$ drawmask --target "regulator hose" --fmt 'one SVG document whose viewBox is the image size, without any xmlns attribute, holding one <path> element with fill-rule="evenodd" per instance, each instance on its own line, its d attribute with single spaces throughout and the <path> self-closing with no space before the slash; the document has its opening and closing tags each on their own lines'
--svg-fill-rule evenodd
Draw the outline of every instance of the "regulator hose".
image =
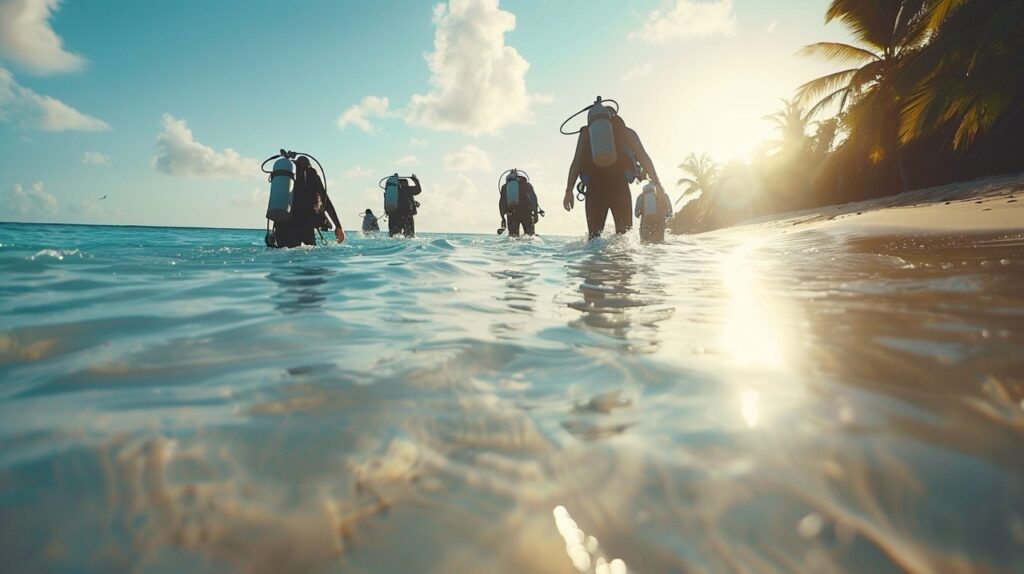
<svg viewBox="0 0 1024 574">
<path fill-rule="evenodd" d="M 565 132 L 564 129 L 565 125 L 582 113 L 589 110 L 599 103 L 603 104 L 606 102 L 611 102 L 615 104 L 614 110 L 617 115 L 619 112 L 619 103 L 613 99 L 603 99 L 585 107 L 572 115 L 563 122 L 560 127 L 559 130 L 562 135 L 574 135 L 580 133 L 583 126 L 572 132 Z"/>
</svg>

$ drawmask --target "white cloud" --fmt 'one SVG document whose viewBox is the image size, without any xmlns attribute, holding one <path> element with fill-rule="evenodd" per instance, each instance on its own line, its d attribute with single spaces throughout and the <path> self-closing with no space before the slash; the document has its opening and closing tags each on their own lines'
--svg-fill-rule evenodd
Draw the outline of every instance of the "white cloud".
<svg viewBox="0 0 1024 574">
<path fill-rule="evenodd" d="M 499 9 L 498 0 L 450 0 L 448 6 L 441 4 L 435 6 L 433 18 L 435 26 L 434 51 L 426 55 L 431 75 L 432 92 L 413 95 L 405 115 L 407 123 L 439 130 L 457 130 L 469 134 L 494 133 L 511 124 L 527 122 L 531 117 L 530 106 L 533 97 L 526 91 L 525 76 L 530 64 L 513 48 L 505 45 L 505 34 L 516 27 L 516 18 L 512 13 Z"/>
<path fill-rule="evenodd" d="M 451 231 L 483 233 L 493 233 L 500 223 L 500 217 L 498 211 L 498 194 L 496 188 L 493 194 L 489 194 L 479 188 L 474 181 L 463 174 L 459 174 L 445 182 L 427 187 L 420 197 L 422 202 L 416 222 L 417 230 L 432 231 Z"/>
<path fill-rule="evenodd" d="M 372 176 L 375 172 L 368 168 L 364 168 L 360 165 L 356 165 L 348 169 L 343 172 L 343 176 L 347 178 L 359 178 Z"/>
<path fill-rule="evenodd" d="M 349 125 L 354 125 L 366 133 L 373 135 L 380 131 L 377 127 L 370 123 L 369 118 L 389 117 L 395 114 L 389 111 L 390 104 L 387 97 L 365 96 L 361 102 L 346 109 L 337 119 L 338 128 L 343 129 Z"/>
<path fill-rule="evenodd" d="M 777 28 L 779 21 L 776 19 L 772 19 L 765 29 L 765 33 L 767 34 L 771 34 Z"/>
<path fill-rule="evenodd" d="M 36 182 L 27 190 L 20 184 L 15 184 L 3 203 L 5 210 L 18 215 L 55 215 L 59 208 L 59 203 L 56 197 L 44 190 L 44 183 Z"/>
<path fill-rule="evenodd" d="M 467 145 L 457 151 L 446 155 L 443 159 L 443 166 L 445 170 L 462 172 L 471 171 L 490 171 L 492 167 L 491 161 L 489 155 L 483 150 L 473 145 Z"/>
<path fill-rule="evenodd" d="M 411 167 L 420 164 L 420 159 L 413 155 L 407 155 L 395 161 L 394 164 L 400 167 Z"/>
<path fill-rule="evenodd" d="M 163 131 L 157 135 L 157 151 L 151 162 L 158 171 L 174 176 L 219 178 L 240 177 L 252 177 L 259 174 L 259 161 L 240 156 L 237 152 L 229 148 L 219 152 L 196 141 L 184 120 L 179 120 L 168 114 L 163 114 Z"/>
<path fill-rule="evenodd" d="M 86 165 L 107 166 L 111 165 L 111 159 L 108 155 L 98 152 L 88 151 L 83 153 L 82 164 Z"/>
<path fill-rule="evenodd" d="M 0 121 L 13 122 L 27 128 L 48 131 L 104 131 L 111 128 L 106 122 L 78 111 L 64 103 L 52 97 L 38 94 L 31 90 L 20 85 L 9 71 L 0 66 Z"/>
<path fill-rule="evenodd" d="M 409 141 L 409 145 L 415 147 L 422 147 L 427 146 L 430 142 L 412 137 L 411 137 Z"/>
<path fill-rule="evenodd" d="M 645 62 L 646 63 L 630 68 L 624 76 L 623 79 L 628 82 L 634 80 L 650 75 L 653 68 L 651 62 Z"/>
<path fill-rule="evenodd" d="M 247 194 L 237 195 L 231 199 L 231 205 L 235 207 L 248 208 L 266 205 L 268 198 L 267 193 L 264 189 L 257 187 L 253 187 Z"/>
<path fill-rule="evenodd" d="M 732 0 L 699 1 L 695 0 L 675 0 L 674 6 L 656 9 L 650 13 L 642 28 L 629 33 L 627 38 L 657 44 L 666 44 L 676 41 L 683 41 L 717 36 L 730 37 L 736 35 L 736 17 L 733 8 Z"/>
<path fill-rule="evenodd" d="M 49 20 L 59 5 L 59 0 L 0 0 L 0 58 L 13 62 L 33 73 L 46 74 L 79 70 L 84 64 L 84 60 L 81 56 L 68 52 L 63 48 L 61 39 L 51 27 Z"/>
</svg>

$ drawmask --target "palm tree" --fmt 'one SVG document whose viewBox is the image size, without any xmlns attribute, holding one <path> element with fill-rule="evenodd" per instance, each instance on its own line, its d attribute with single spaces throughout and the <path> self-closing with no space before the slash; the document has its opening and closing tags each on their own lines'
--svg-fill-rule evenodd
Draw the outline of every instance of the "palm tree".
<svg viewBox="0 0 1024 574">
<path fill-rule="evenodd" d="M 796 100 L 782 99 L 782 106 L 778 111 L 763 118 L 774 123 L 777 131 L 781 134 L 781 139 L 769 142 L 769 148 L 777 153 L 793 154 L 808 146 L 808 138 L 806 132 L 810 123 L 810 114 L 805 114 L 801 106 Z"/>
<path fill-rule="evenodd" d="M 677 186 L 688 186 L 675 202 L 677 206 L 683 199 L 695 194 L 701 195 L 709 193 L 719 170 L 718 165 L 705 153 L 698 157 L 695 153 L 691 152 L 678 167 L 682 171 L 690 177 L 681 177 L 677 182 Z"/>
<path fill-rule="evenodd" d="M 1024 2 L 999 0 L 932 0 L 927 8 L 927 20 L 932 36 L 929 44 L 911 57 L 900 73 L 903 86 L 910 92 L 903 107 L 900 129 L 901 141 L 908 142 L 947 124 L 952 130 L 952 148 L 958 149 L 970 144 L 979 133 L 989 130 L 1002 118 L 1012 113 L 1024 111 L 1024 82 L 1021 78 L 1021 71 L 1024 67 Z"/>
<path fill-rule="evenodd" d="M 848 64 L 852 67 L 809 81 L 798 89 L 798 99 L 803 102 L 814 102 L 807 114 L 812 117 L 838 102 L 841 112 L 850 103 L 847 119 L 853 137 L 866 144 L 871 158 L 877 161 L 890 151 L 895 154 L 903 188 L 907 190 L 908 184 L 899 146 L 898 128 L 899 94 L 893 84 L 894 70 L 927 40 L 928 28 L 924 17 L 926 0 L 832 0 L 826 14 L 826 23 L 837 20 L 849 27 L 858 45 L 835 42 L 821 42 L 806 46 L 800 53 L 806 55 L 821 56 L 832 61 Z"/>
</svg>

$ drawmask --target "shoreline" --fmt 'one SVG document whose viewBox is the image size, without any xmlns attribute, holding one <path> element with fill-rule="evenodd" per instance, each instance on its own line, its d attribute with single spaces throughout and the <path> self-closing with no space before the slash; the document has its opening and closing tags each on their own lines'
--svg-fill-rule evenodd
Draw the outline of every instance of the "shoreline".
<svg viewBox="0 0 1024 574">
<path fill-rule="evenodd" d="M 773 229 L 792 230 L 826 229 L 854 234 L 875 235 L 885 232 L 920 235 L 940 235 L 952 233 L 977 233 L 1024 232 L 1024 173 L 1005 176 L 989 177 L 935 187 L 912 190 L 892 196 L 760 217 L 707 233 L 728 232 L 738 230 Z"/>
</svg>

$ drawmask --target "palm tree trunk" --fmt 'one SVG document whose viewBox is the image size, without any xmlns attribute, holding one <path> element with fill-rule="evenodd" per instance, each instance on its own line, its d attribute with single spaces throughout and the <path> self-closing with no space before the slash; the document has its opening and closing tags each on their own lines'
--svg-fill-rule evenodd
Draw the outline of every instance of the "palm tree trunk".
<svg viewBox="0 0 1024 574">
<path fill-rule="evenodd" d="M 903 150 L 897 143 L 895 150 L 895 152 L 901 185 L 901 189 L 904 193 L 910 189 L 909 181 L 905 165 Z"/>
</svg>

